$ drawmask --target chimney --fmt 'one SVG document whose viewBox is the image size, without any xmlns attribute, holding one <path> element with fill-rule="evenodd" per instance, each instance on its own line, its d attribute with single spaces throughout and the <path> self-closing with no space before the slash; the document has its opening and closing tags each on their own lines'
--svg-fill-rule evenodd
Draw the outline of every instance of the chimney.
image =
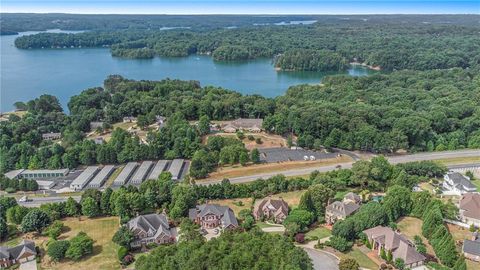
<svg viewBox="0 0 480 270">
<path fill-rule="evenodd" d="M 475 241 L 476 241 L 478 237 L 478 232 L 477 231 L 473 233 L 472 234 L 472 239 L 470 240 Z"/>
</svg>

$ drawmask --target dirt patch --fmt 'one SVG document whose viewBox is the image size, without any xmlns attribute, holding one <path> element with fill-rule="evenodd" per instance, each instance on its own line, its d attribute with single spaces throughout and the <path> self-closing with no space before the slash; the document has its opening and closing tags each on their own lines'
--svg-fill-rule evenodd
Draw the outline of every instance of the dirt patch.
<svg viewBox="0 0 480 270">
<path fill-rule="evenodd" d="M 427 239 L 422 236 L 422 230 L 421 232 L 422 223 L 424 223 L 420 219 L 412 217 L 403 217 L 397 222 L 397 226 L 401 233 L 408 237 L 411 241 L 413 241 L 415 235 L 419 235 L 422 239 L 427 249 L 427 253 L 430 254 L 435 255 L 434 251 L 431 245 L 429 244 Z"/>
<path fill-rule="evenodd" d="M 248 133 L 244 133 L 245 137 L 242 141 L 245 145 L 245 147 L 249 150 L 256 148 L 263 149 L 261 148 L 266 148 L 287 147 L 287 140 L 281 136 L 267 133 L 263 132 L 259 133 L 250 133 L 246 132 Z M 215 136 L 229 137 L 239 139 L 235 133 L 216 133 L 214 134 L 208 135 L 204 141 L 205 144 L 208 140 L 208 137 Z M 261 144 L 256 143 L 256 138 L 260 138 L 262 142 Z M 251 140 L 248 137 L 251 136 L 255 139 Z"/>
</svg>

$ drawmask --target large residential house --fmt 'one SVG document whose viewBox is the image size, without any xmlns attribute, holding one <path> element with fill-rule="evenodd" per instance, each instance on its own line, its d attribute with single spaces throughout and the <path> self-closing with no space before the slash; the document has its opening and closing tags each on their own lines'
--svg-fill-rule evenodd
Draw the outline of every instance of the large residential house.
<svg viewBox="0 0 480 270">
<path fill-rule="evenodd" d="M 170 228 L 166 215 L 162 214 L 147 214 L 145 215 L 141 215 L 129 221 L 125 226 L 131 230 L 134 235 L 134 239 L 131 244 L 132 247 L 136 247 L 145 246 L 149 243 L 162 244 L 175 242 L 176 233 L 175 230 Z"/>
<path fill-rule="evenodd" d="M 405 264 L 405 268 L 414 268 L 423 265 L 425 261 L 426 257 L 420 253 L 416 251 L 415 247 L 410 240 L 400 233 L 394 231 L 388 227 L 379 226 L 362 231 L 365 234 L 372 247 L 372 250 L 377 250 L 379 256 L 382 248 L 384 249 L 386 253 L 391 252 L 394 261 L 399 258 L 403 260 Z"/>
<path fill-rule="evenodd" d="M 37 254 L 34 242 L 29 240 L 23 240 L 19 245 L 12 247 L 0 246 L 0 268 L 6 268 L 11 266 L 15 264 L 35 260 Z"/>
<path fill-rule="evenodd" d="M 461 195 L 468 192 L 476 192 L 477 190 L 476 186 L 471 183 L 470 178 L 461 174 L 457 172 L 448 172 L 444 177 L 443 187 L 445 191 L 444 193 L 446 193 L 450 195 Z"/>
<path fill-rule="evenodd" d="M 480 228 L 480 193 L 464 193 L 459 203 L 459 216 L 461 221 L 469 225 L 473 225 Z"/>
<path fill-rule="evenodd" d="M 189 218 L 193 221 L 198 224 L 204 229 L 210 229 L 219 227 L 222 229 L 232 229 L 238 227 L 238 222 L 232 210 L 228 207 L 215 204 L 203 204 L 201 205 L 197 205 L 196 208 L 189 209 Z"/>
<path fill-rule="evenodd" d="M 336 201 L 330 204 L 326 207 L 325 214 L 325 218 L 326 222 L 330 225 L 334 224 L 337 220 L 344 220 L 344 219 L 358 210 L 360 206 L 362 200 L 361 200 L 360 196 L 352 192 L 348 192 L 344 197 L 342 201 Z"/>
<path fill-rule="evenodd" d="M 288 214 L 288 209 L 289 211 L 288 204 L 282 199 L 273 199 L 269 198 L 261 201 L 260 203 L 256 204 L 253 211 L 253 215 L 256 220 L 269 219 L 273 220 L 276 223 L 283 223 Z"/>
<path fill-rule="evenodd" d="M 237 131 L 244 131 L 253 132 L 257 133 L 262 131 L 263 119 L 253 119 L 239 118 L 235 120 L 228 123 L 224 126 L 222 128 L 223 131 L 229 133 L 234 133 Z"/>
<path fill-rule="evenodd" d="M 463 243 L 462 251 L 465 257 L 468 259 L 475 261 L 480 262 L 480 238 L 478 234 L 478 232 L 474 232 L 471 239 L 465 239 Z"/>
</svg>

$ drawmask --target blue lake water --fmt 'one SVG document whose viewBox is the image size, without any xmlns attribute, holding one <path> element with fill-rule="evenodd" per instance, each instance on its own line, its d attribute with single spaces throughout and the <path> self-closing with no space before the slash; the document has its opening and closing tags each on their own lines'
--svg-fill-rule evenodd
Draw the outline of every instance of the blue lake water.
<svg viewBox="0 0 480 270">
<path fill-rule="evenodd" d="M 223 87 L 246 94 L 259 94 L 269 97 L 274 97 L 283 94 L 290 86 L 305 83 L 319 83 L 324 76 L 339 73 L 311 72 L 283 72 L 275 71 L 271 59 L 261 59 L 238 62 L 216 62 L 209 56 L 194 55 L 181 58 L 157 58 L 145 60 L 116 58 L 111 56 L 109 49 L 99 48 L 69 49 L 52 49 L 22 50 L 15 48 L 14 41 L 17 36 L 0 36 L 1 41 L 0 68 L 0 112 L 13 110 L 13 103 L 17 101 L 27 101 L 45 93 L 57 96 L 65 108 L 70 97 L 89 87 L 102 86 L 104 78 L 112 74 L 119 74 L 127 78 L 134 79 L 160 80 L 166 78 L 188 80 L 199 80 L 202 86 L 210 85 Z M 358 66 L 341 73 L 356 76 L 368 75 L 374 71 Z M 26 32 L 21 35 L 35 33 Z"/>
</svg>

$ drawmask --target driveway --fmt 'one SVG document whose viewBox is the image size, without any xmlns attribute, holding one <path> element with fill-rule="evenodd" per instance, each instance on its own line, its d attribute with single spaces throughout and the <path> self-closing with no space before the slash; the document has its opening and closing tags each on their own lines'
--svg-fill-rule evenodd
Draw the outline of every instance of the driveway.
<svg viewBox="0 0 480 270">
<path fill-rule="evenodd" d="M 337 270 L 339 269 L 338 264 L 338 259 L 334 257 L 334 256 L 319 250 L 314 249 L 307 247 L 302 247 L 306 252 L 311 259 L 313 264 L 313 268 L 316 270 Z"/>
<path fill-rule="evenodd" d="M 33 260 L 28 262 L 22 263 L 21 262 L 19 269 L 22 270 L 37 270 L 37 267 L 36 260 Z"/>
</svg>

